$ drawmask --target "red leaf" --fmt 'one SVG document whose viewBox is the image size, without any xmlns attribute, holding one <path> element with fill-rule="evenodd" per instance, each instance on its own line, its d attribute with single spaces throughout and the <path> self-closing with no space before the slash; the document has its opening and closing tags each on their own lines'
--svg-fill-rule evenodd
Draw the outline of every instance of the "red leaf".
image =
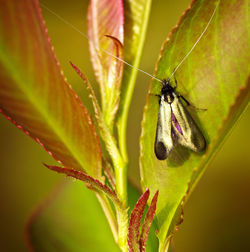
<svg viewBox="0 0 250 252">
<path fill-rule="evenodd" d="M 91 0 L 90 3 L 88 13 L 88 30 L 90 51 L 92 56 L 92 60 L 96 75 L 100 83 L 103 81 L 99 78 L 103 78 L 103 70 L 107 71 L 110 67 L 110 59 L 114 60 L 105 52 L 103 50 L 110 52 L 112 54 L 114 48 L 114 44 L 112 40 L 107 39 L 106 34 L 114 37 L 122 43 L 124 39 L 124 32 L 123 25 L 124 21 L 123 4 L 121 0 Z"/>
<path fill-rule="evenodd" d="M 145 217 L 142 227 L 140 238 L 140 251 L 145 252 L 146 242 L 148 238 L 149 229 L 150 229 L 154 216 L 155 215 L 156 207 L 158 196 L 159 191 L 157 191 L 154 196 L 152 200 L 148 210 Z"/>
<path fill-rule="evenodd" d="M 139 236 L 140 230 L 140 226 L 143 213 L 147 203 L 147 201 L 149 197 L 149 193 L 150 193 L 148 188 L 146 188 L 146 191 L 142 194 L 132 212 L 130 218 L 128 234 L 128 241 L 129 251 L 131 252 L 135 252 L 140 251 Z"/>
<path fill-rule="evenodd" d="M 101 125 L 101 116 L 102 118 L 100 107 L 97 100 L 91 85 L 90 84 L 88 80 L 78 67 L 75 65 L 70 61 L 70 63 L 73 68 L 76 72 L 81 78 L 86 86 L 89 92 L 91 98 L 95 113 L 96 118 L 98 123 L 99 123 L 99 128 Z"/>
<path fill-rule="evenodd" d="M 90 96 L 92 99 L 93 106 L 95 111 L 95 115 L 97 120 L 99 131 L 100 134 L 102 138 L 106 145 L 107 150 L 110 154 L 111 157 L 114 164 L 118 164 L 117 160 L 121 160 L 122 163 L 121 157 L 119 151 L 117 147 L 115 138 L 112 134 L 110 130 L 107 126 L 104 120 L 102 111 L 101 111 L 93 90 L 90 84 L 79 68 L 77 68 L 72 62 L 71 64 L 72 66 L 77 73 L 82 79 L 87 87 L 88 91 L 89 89 Z M 105 160 L 103 163 L 105 167 Z"/>
<path fill-rule="evenodd" d="M 117 196 L 115 192 L 107 186 L 100 181 L 80 171 L 77 171 L 69 168 L 54 166 L 52 166 L 44 164 L 45 166 L 51 170 L 55 171 L 59 173 L 63 173 L 69 176 L 82 181 L 88 184 L 89 186 L 87 187 L 91 188 L 92 187 L 93 189 L 102 191 L 107 194 L 108 197 L 120 206 L 122 206 L 122 205 Z"/>
<path fill-rule="evenodd" d="M 89 43 L 92 63 L 95 73 L 100 85 L 102 102 L 102 108 L 104 115 L 104 119 L 108 127 L 112 127 L 113 121 L 119 105 L 120 88 L 123 70 L 123 63 L 119 60 L 111 55 L 121 58 L 123 57 L 123 49 L 122 45 L 124 40 L 124 19 L 123 4 L 121 0 L 91 0 L 90 3 L 88 13 L 88 27 Z"/>
<path fill-rule="evenodd" d="M 28 0 L 17 1 L 13 0 L 0 0 L 0 111 L 19 128 L 29 135 L 44 147 L 57 161 L 65 166 L 78 170 L 84 170 L 95 177 L 101 177 L 101 164 L 102 160 L 99 142 L 96 132 L 86 109 L 82 104 L 80 100 L 66 80 L 63 74 L 58 61 L 55 55 L 42 17 L 40 8 L 37 0 L 32 1 Z"/>
</svg>

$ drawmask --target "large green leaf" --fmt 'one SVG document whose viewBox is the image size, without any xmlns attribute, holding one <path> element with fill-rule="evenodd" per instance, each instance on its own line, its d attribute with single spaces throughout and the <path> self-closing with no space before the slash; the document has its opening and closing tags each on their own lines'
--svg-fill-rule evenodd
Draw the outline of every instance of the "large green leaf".
<svg viewBox="0 0 250 252">
<path fill-rule="evenodd" d="M 118 245 L 116 245 L 109 226 L 105 218 L 105 216 L 93 192 L 87 189 L 81 181 L 68 181 L 68 183 L 64 183 L 54 191 L 47 200 L 42 203 L 34 212 L 31 217 L 28 226 L 29 245 L 33 248 L 34 251 L 48 252 L 61 251 L 66 252 L 93 251 L 119 251 Z"/>
<path fill-rule="evenodd" d="M 167 238 L 174 229 L 180 217 L 180 209 L 188 191 L 192 190 L 205 168 L 209 160 L 218 148 L 249 101 L 249 37 L 248 26 L 249 22 L 247 13 L 249 1 L 245 0 L 238 1 L 221 1 L 216 13 L 207 31 L 188 58 L 176 72 L 175 77 L 178 82 L 177 91 L 198 108 L 207 108 L 207 111 L 200 111 L 190 108 L 189 111 L 206 138 L 207 146 L 205 153 L 198 154 L 178 145 L 172 152 L 165 162 L 157 160 L 154 153 L 154 144 L 159 104 L 157 97 L 153 95 L 148 95 L 144 115 L 141 142 L 141 174 L 143 187 L 148 187 L 153 192 L 159 189 L 159 197 L 157 207 L 157 214 L 159 229 L 160 249 L 167 245 Z M 178 64 L 188 52 L 204 29 L 216 6 L 216 1 L 202 0 L 204 1 L 194 1 L 191 8 L 183 15 L 177 27 L 173 29 L 163 46 L 157 67 L 156 76 L 161 79 L 168 78 Z M 152 81 L 150 88 L 150 93 L 160 93 L 161 85 L 158 81 Z"/>
<path fill-rule="evenodd" d="M 27 0 L 19 1 L 9 0 L 11 1 L 0 0 L 0 111 L 19 128 L 29 135 L 39 143 L 60 163 L 67 167 L 71 167 L 77 170 L 84 170 L 95 177 L 101 177 L 101 152 L 98 138 L 93 125 L 86 109 L 65 79 L 50 42 L 37 0 L 31 1 Z"/>
</svg>

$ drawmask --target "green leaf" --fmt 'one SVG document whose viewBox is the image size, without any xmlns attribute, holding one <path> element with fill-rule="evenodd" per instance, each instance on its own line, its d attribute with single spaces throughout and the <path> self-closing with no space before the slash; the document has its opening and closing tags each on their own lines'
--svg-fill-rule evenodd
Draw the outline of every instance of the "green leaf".
<svg viewBox="0 0 250 252">
<path fill-rule="evenodd" d="M 94 177 L 101 178 L 101 152 L 98 138 L 93 125 L 86 109 L 82 104 L 80 100 L 66 80 L 63 74 L 50 42 L 37 0 L 35 1 L 16 1 L 12 0 L 8 1 L 0 0 L 0 73 L 0 111 L 19 128 L 39 143 L 60 163 L 67 167 L 85 171 Z"/>
<path fill-rule="evenodd" d="M 100 86 L 103 116 L 108 127 L 112 130 L 115 116 L 118 109 L 120 98 L 120 91 L 123 69 L 123 63 L 119 60 L 111 55 L 121 58 L 123 57 L 123 48 L 122 46 L 124 38 L 124 23 L 123 2 L 120 0 L 91 0 L 88 11 L 88 26 L 89 44 L 92 62 L 95 73 Z"/>
<path fill-rule="evenodd" d="M 129 109 L 131 102 L 137 74 L 138 71 L 136 70 L 139 66 L 141 56 L 145 38 L 146 36 L 146 32 L 151 6 L 151 0 L 124 0 L 124 7 L 125 23 L 124 54 L 125 60 L 136 68 L 132 68 L 129 66 L 125 66 L 124 71 L 124 77 L 122 83 L 121 102 L 118 114 L 117 123 L 118 137 L 119 147 L 124 160 L 127 160 L 126 139 L 127 122 Z"/>
<path fill-rule="evenodd" d="M 67 185 L 64 183 L 51 194 L 49 198 L 35 210 L 31 217 L 27 226 L 29 246 L 35 251 L 57 252 L 56 251 L 74 252 L 85 251 L 97 252 L 102 251 L 106 252 L 120 251 L 118 247 L 115 243 L 111 232 L 102 210 L 96 198 L 94 193 L 87 189 L 81 181 L 68 181 Z"/>
<path fill-rule="evenodd" d="M 159 105 L 157 97 L 153 95 L 148 95 L 144 113 L 143 126 L 141 138 L 141 174 L 143 188 L 148 187 L 153 193 L 158 189 L 160 193 L 157 205 L 157 214 L 159 229 L 160 251 L 164 250 L 168 243 L 167 237 L 169 238 L 180 218 L 181 208 L 188 192 L 192 190 L 204 171 L 209 161 L 223 141 L 246 106 L 249 100 L 249 49 L 249 32 L 247 14 L 248 1 L 221 1 L 216 13 L 207 31 L 187 59 L 176 72 L 175 77 L 178 83 L 177 92 L 182 95 L 195 106 L 199 108 L 207 108 L 206 112 L 187 108 L 204 135 L 207 142 L 207 149 L 204 153 L 198 154 L 178 145 L 171 153 L 165 162 L 157 160 L 154 153 L 154 145 Z M 161 79 L 167 79 L 195 43 L 207 24 L 216 6 L 216 1 L 202 0 L 204 1 L 194 1 L 191 8 L 182 17 L 177 27 L 173 29 L 163 46 L 157 66 L 156 76 Z M 160 94 L 161 84 L 153 80 L 150 87 L 150 94 Z M 174 81 L 170 80 L 172 85 Z"/>
</svg>

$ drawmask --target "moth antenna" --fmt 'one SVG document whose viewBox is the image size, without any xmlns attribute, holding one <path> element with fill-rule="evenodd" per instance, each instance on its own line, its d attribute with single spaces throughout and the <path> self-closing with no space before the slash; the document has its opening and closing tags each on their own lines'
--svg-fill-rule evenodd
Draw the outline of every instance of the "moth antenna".
<svg viewBox="0 0 250 252">
<path fill-rule="evenodd" d="M 82 32 L 72 24 L 63 18 L 55 12 L 49 8 L 44 4 L 40 2 L 40 5 L 45 9 L 56 17 L 64 23 L 69 26 L 77 32 L 79 33 L 88 40 L 89 40 L 89 37 L 85 34 Z M 104 52 L 108 55 L 122 62 L 132 68 L 136 69 L 136 70 L 141 72 L 158 81 L 162 83 L 162 80 L 152 75 L 141 69 L 134 66 L 122 59 L 114 55 L 101 47 L 99 49 Z"/>
<path fill-rule="evenodd" d="M 176 72 L 178 69 L 191 53 L 194 49 L 205 33 L 209 26 L 213 18 L 220 3 L 220 0 L 218 0 L 218 1 L 214 10 L 206 26 L 203 31 L 200 35 L 197 40 L 189 51 L 183 58 L 174 70 L 170 76 L 167 81 L 169 81 Z"/>
</svg>

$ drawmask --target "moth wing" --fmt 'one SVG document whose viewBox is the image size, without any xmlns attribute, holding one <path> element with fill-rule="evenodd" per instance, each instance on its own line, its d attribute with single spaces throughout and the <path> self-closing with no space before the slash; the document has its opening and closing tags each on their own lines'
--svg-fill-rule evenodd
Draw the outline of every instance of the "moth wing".
<svg viewBox="0 0 250 252">
<path fill-rule="evenodd" d="M 158 119 L 156 133 L 155 143 L 154 148 L 156 157 L 160 160 L 164 160 L 167 158 L 173 147 L 173 141 L 171 133 L 171 113 L 172 113 L 170 104 L 164 101 L 164 97 L 162 95 L 159 107 Z"/>
<path fill-rule="evenodd" d="M 206 142 L 204 137 L 200 130 L 192 118 L 187 110 L 181 102 L 179 98 L 176 95 L 175 98 L 171 105 L 173 113 L 177 121 L 177 123 L 180 127 L 177 128 L 175 124 L 172 121 L 173 127 L 173 129 L 178 138 L 178 143 L 196 152 L 201 152 L 205 150 L 206 146 Z"/>
</svg>

